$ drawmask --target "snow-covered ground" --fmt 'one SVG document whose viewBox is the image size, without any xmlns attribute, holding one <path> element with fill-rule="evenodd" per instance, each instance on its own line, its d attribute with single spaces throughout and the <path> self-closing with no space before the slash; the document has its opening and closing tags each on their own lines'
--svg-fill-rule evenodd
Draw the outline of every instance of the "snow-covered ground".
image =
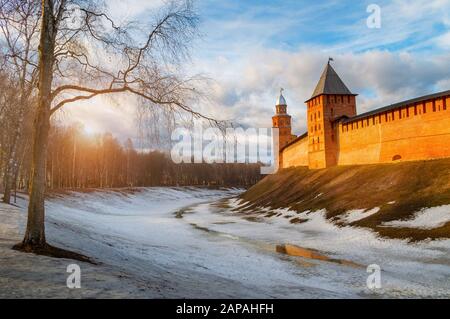
<svg viewBox="0 0 450 319">
<path fill-rule="evenodd" d="M 431 229 L 443 226 L 450 221 L 450 205 L 444 205 L 442 206 L 427 208 L 423 209 L 415 214 L 412 219 L 393 221 L 384 223 L 383 226 L 398 227 L 405 227 L 425 229 Z"/>
<path fill-rule="evenodd" d="M 194 188 L 147 188 L 135 193 L 108 191 L 72 194 L 53 198 L 47 202 L 47 237 L 52 244 L 79 251 L 101 262 L 101 266 L 81 265 L 82 273 L 85 266 L 89 274 L 95 268 L 104 278 L 108 275 L 112 282 L 124 280 L 124 293 L 137 297 L 206 297 L 210 298 L 247 297 L 265 298 L 280 297 L 294 298 L 435 297 L 450 297 L 450 240 L 411 244 L 404 241 L 379 239 L 372 231 L 347 226 L 337 227 L 325 219 L 323 211 L 298 213 L 283 209 L 278 210 L 276 218 L 263 218 L 233 211 L 239 201 L 224 199 L 236 195 L 240 190 L 213 190 Z M 357 267 L 330 262 L 290 256 L 276 252 L 278 244 L 291 244 L 315 250 L 332 258 L 352 261 L 364 267 Z M 381 290 L 368 290 L 366 283 L 368 275 L 366 265 L 377 264 L 381 267 Z M 84 289 L 96 290 L 90 283 L 96 279 L 91 276 L 82 280 Z M 350 221 L 370 212 L 350 212 L 347 216 Z M 288 217 L 300 217 L 304 222 L 295 225 L 289 222 Z M 20 218 L 16 218 L 17 228 L 23 232 L 23 211 Z M 9 288 L 0 279 L 0 291 Z M 25 206 L 25 201 L 20 201 L 19 206 Z M 111 284 L 111 291 L 117 287 Z"/>
</svg>

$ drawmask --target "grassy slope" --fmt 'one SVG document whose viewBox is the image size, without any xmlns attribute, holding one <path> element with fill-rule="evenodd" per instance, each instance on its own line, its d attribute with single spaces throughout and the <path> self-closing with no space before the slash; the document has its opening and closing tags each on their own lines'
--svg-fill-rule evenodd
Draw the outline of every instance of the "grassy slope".
<svg viewBox="0 0 450 319">
<path fill-rule="evenodd" d="M 274 208 L 288 207 L 299 212 L 310 210 L 327 209 L 327 218 L 332 218 L 352 209 L 368 209 L 376 207 L 381 207 L 379 212 L 362 220 L 356 221 L 352 225 L 372 228 L 383 236 L 394 238 L 410 238 L 414 240 L 422 240 L 428 238 L 450 238 L 450 222 L 439 228 L 428 230 L 405 228 L 379 227 L 382 222 L 407 218 L 422 208 L 450 204 L 450 159 L 440 159 L 440 160 L 359 166 L 336 167 L 322 170 L 311 170 L 302 167 L 285 169 L 274 175 L 269 175 L 242 195 L 243 199 L 252 202 L 245 210 L 257 210 L 257 206 L 266 206 Z M 388 203 L 396 201 L 393 205 Z"/>
</svg>

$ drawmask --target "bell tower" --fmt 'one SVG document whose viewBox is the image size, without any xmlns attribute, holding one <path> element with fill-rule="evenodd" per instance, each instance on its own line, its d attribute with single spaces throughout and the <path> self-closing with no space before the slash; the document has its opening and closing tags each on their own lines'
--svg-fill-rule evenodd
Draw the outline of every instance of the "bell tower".
<svg viewBox="0 0 450 319">
<path fill-rule="evenodd" d="M 340 78 L 331 65 L 332 58 L 330 58 L 310 99 L 306 101 L 307 107 L 308 138 L 309 168 L 314 169 L 324 168 L 337 165 L 338 157 L 338 135 L 334 124 L 336 119 L 343 117 L 351 117 L 356 116 L 356 95 L 351 92 Z"/>
<path fill-rule="evenodd" d="M 283 94 L 284 89 L 280 89 L 280 94 L 277 100 L 276 105 L 276 114 L 272 118 L 273 128 L 279 128 L 279 148 L 281 149 L 286 145 L 292 140 L 291 127 L 291 116 L 287 114 L 287 104 Z"/>
</svg>

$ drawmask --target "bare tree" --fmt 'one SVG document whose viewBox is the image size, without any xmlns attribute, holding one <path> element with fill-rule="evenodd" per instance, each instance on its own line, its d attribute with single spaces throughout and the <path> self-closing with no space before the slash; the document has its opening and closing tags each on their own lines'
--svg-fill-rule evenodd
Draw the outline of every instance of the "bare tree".
<svg viewBox="0 0 450 319">
<path fill-rule="evenodd" d="M 10 75 L 10 80 L 15 83 L 15 95 L 16 103 L 9 102 L 9 110 L 8 115 L 10 128 L 9 133 L 10 138 L 5 158 L 5 164 L 3 177 L 4 183 L 4 194 L 3 201 L 9 204 L 12 185 L 19 168 L 21 154 L 25 149 L 22 139 L 24 130 L 24 125 L 27 114 L 31 114 L 30 110 L 32 107 L 33 91 L 36 85 L 37 79 L 37 71 L 36 64 L 37 56 L 36 39 L 38 35 L 38 20 L 40 8 L 38 1 L 12 0 L 0 0 L 0 32 L 3 37 L 2 41 L 3 45 L 4 62 L 3 67 Z"/>
<path fill-rule="evenodd" d="M 197 112 L 189 105 L 198 95 L 198 91 L 194 89 L 197 77 L 184 77 L 180 72 L 180 63 L 188 56 L 190 40 L 197 35 L 198 18 L 190 0 L 172 1 L 157 13 L 146 33 L 131 24 L 120 26 L 109 16 L 105 6 L 100 1 L 90 0 L 42 0 L 40 11 L 39 55 L 37 64 L 38 82 L 38 100 L 34 126 L 28 219 L 24 241 L 15 248 L 23 251 L 54 255 L 65 255 L 46 244 L 44 221 L 45 216 L 44 203 L 46 176 L 46 164 L 51 116 L 65 105 L 107 94 L 133 94 L 146 101 L 150 105 L 157 105 L 176 112 L 180 110 L 215 123 L 215 120 Z M 36 2 L 32 0 L 17 0 L 22 3 Z"/>
</svg>

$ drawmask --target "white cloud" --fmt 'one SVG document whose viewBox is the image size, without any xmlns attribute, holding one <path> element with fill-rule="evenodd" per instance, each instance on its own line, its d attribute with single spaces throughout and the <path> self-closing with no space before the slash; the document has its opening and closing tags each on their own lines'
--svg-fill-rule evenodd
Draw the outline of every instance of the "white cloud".
<svg viewBox="0 0 450 319">
<path fill-rule="evenodd" d="M 450 0 L 380 1 L 382 12 L 382 28 L 378 30 L 368 29 L 365 23 L 367 16 L 364 3 L 353 4 L 343 12 L 339 1 L 310 3 L 304 5 L 302 10 L 292 10 L 267 3 L 255 6 L 247 6 L 247 11 L 229 7 L 230 3 L 206 1 L 207 6 L 223 6 L 227 14 L 212 17 L 204 16 L 205 43 L 196 49 L 193 65 L 185 65 L 186 69 L 205 74 L 214 80 L 208 89 L 210 102 L 202 101 L 196 108 L 204 113 L 220 119 L 233 120 L 248 126 L 269 128 L 279 88 L 284 87 L 290 113 L 293 117 L 295 132 L 302 133 L 305 129 L 305 110 L 304 101 L 309 98 L 330 55 L 335 59 L 334 67 L 351 90 L 360 94 L 357 101 L 359 113 L 424 94 L 450 89 L 450 57 L 447 53 L 450 48 L 450 32 L 434 32 L 434 25 L 439 24 L 449 27 Z M 91 125 L 126 137 L 136 135 L 133 110 L 136 103 L 134 99 L 122 98 L 121 103 L 126 109 L 125 113 L 117 108 L 110 109 L 108 101 L 97 101 L 93 103 L 96 108 L 94 112 L 89 111 L 89 119 L 82 121 L 92 121 Z M 135 18 L 160 6 L 163 1 L 126 1 L 112 0 L 108 2 L 114 16 Z M 92 105 L 87 104 L 70 112 L 69 117 L 80 120 Z M 335 38 L 329 44 L 326 38 L 311 44 L 315 34 L 320 35 L 343 36 L 337 42 Z M 334 8 L 340 8 L 339 14 L 328 16 Z M 284 34 L 296 34 L 300 36 L 294 40 Z M 420 51 L 428 46 L 432 47 L 426 51 Z M 268 12 L 273 18 L 265 17 Z M 383 49 L 390 46 L 390 50 Z"/>
<path fill-rule="evenodd" d="M 279 88 L 284 86 L 288 105 L 288 110 L 294 119 L 293 123 L 297 134 L 305 130 L 305 108 L 304 101 L 309 98 L 319 78 L 329 55 L 316 48 L 313 50 L 305 49 L 292 53 L 275 50 L 262 50 L 249 56 L 243 61 L 238 62 L 234 67 L 230 61 L 226 67 L 226 76 L 222 76 L 223 65 L 217 66 L 203 61 L 203 71 L 210 73 L 212 78 L 216 79 L 215 89 L 211 93 L 211 104 L 203 107 L 219 118 L 226 116 L 246 125 L 266 127 L 270 125 Z M 447 71 L 450 67 L 450 56 L 438 56 L 426 57 L 420 54 L 404 53 L 396 53 L 385 51 L 369 51 L 361 53 L 334 54 L 334 67 L 348 87 L 355 93 L 359 93 L 358 102 L 358 112 L 361 113 L 393 103 L 441 90 L 449 90 L 450 76 Z"/>
<path fill-rule="evenodd" d="M 450 31 L 440 36 L 435 39 L 436 40 L 436 44 L 440 47 L 445 50 L 450 50 Z"/>
</svg>

